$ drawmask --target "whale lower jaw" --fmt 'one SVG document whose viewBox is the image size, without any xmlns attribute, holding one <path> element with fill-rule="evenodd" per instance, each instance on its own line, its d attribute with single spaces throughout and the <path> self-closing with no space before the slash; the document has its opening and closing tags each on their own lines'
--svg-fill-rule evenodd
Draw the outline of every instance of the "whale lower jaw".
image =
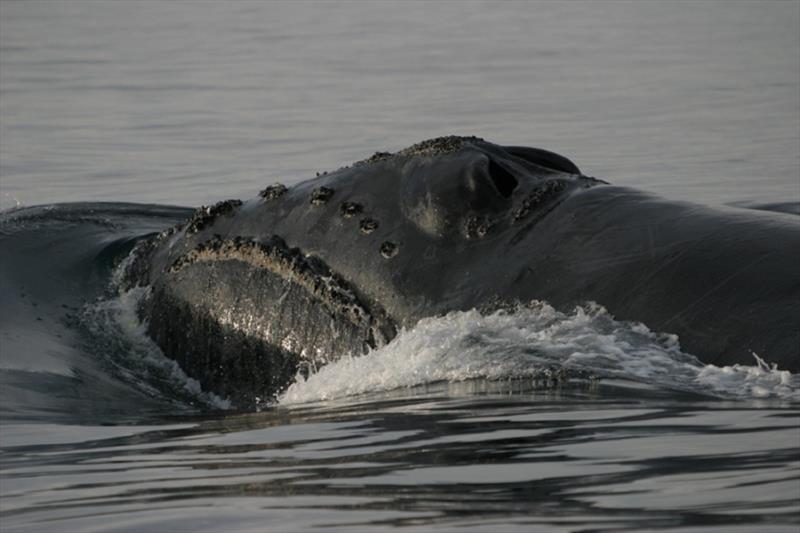
<svg viewBox="0 0 800 533">
<path fill-rule="evenodd" d="M 188 375 L 198 380 L 203 388 L 227 397 L 238 407 L 248 408 L 269 402 L 293 380 L 299 371 L 320 366 L 347 354 L 360 355 L 391 340 L 396 334 L 395 324 L 377 304 L 367 302 L 358 290 L 335 273 L 319 258 L 305 255 L 275 236 L 263 241 L 255 239 L 225 239 L 215 236 L 174 260 L 139 309 L 140 316 L 148 320 L 148 333 L 167 356 L 175 360 Z"/>
</svg>

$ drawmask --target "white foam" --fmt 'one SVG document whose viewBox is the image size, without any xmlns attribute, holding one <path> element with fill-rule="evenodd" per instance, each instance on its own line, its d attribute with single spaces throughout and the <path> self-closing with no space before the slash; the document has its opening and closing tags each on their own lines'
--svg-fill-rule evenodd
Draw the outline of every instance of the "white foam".
<svg viewBox="0 0 800 533">
<path fill-rule="evenodd" d="M 533 377 L 552 367 L 587 372 L 601 378 L 618 378 L 646 382 L 661 388 L 680 390 L 733 398 L 772 397 L 800 399 L 800 383 L 796 376 L 770 368 L 758 361 L 755 367 L 740 365 L 721 368 L 701 364 L 695 357 L 681 352 L 677 337 L 653 332 L 641 324 L 617 321 L 601 306 L 593 304 L 577 307 L 570 313 L 560 313 L 546 303 L 534 302 L 513 312 L 503 311 L 484 316 L 477 311 L 454 312 L 442 317 L 423 319 L 412 329 L 403 331 L 387 346 L 360 357 L 347 356 L 320 369 L 305 381 L 300 375 L 278 400 L 284 405 L 333 399 L 370 392 L 377 392 L 441 381 L 456 382 L 477 378 L 493 380 Z"/>
<path fill-rule="evenodd" d="M 147 323 L 140 320 L 137 313 L 140 301 L 148 295 L 149 287 L 137 287 L 127 291 L 122 291 L 115 297 L 99 301 L 87 307 L 84 311 L 84 324 L 100 339 L 105 339 L 106 356 L 110 357 L 118 372 L 152 394 L 159 395 L 160 391 L 150 382 L 158 380 L 167 384 L 170 389 L 181 390 L 191 398 L 216 409 L 230 409 L 231 402 L 212 393 L 203 391 L 198 381 L 186 375 L 177 362 L 166 357 L 155 343 L 147 334 Z"/>
<path fill-rule="evenodd" d="M 778 397 L 795 400 L 800 400 L 800 387 L 798 387 L 798 376 L 794 376 L 788 371 L 778 370 L 776 365 L 770 365 L 760 358 L 757 354 L 753 354 L 756 364 L 751 366 L 737 364 L 732 366 L 718 367 L 711 365 L 707 365 L 700 369 L 696 377 L 697 383 L 710 388 L 717 392 L 757 398 Z"/>
<path fill-rule="evenodd" d="M 24 206 L 23 202 L 14 196 L 6 192 L 2 192 L 4 193 L 0 193 L 0 212 L 10 212 L 20 208 Z"/>
</svg>

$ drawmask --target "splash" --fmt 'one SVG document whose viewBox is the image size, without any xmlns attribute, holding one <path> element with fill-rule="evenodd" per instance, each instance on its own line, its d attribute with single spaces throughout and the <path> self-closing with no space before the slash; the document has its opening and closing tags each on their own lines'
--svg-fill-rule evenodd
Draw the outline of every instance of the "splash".
<svg viewBox="0 0 800 533">
<path fill-rule="evenodd" d="M 4 193 L 0 193 L 0 212 L 10 212 L 19 209 L 24 206 L 23 202 L 16 197 L 6 192 L 2 192 Z"/>
<path fill-rule="evenodd" d="M 174 402 L 190 405 L 198 405 L 216 409 L 229 409 L 231 405 L 228 400 L 202 390 L 199 382 L 185 374 L 178 363 L 166 357 L 147 334 L 147 323 L 139 320 L 137 309 L 141 300 L 147 296 L 149 288 L 137 287 L 85 306 L 81 314 L 82 327 L 90 334 L 94 352 L 100 352 L 113 369 L 114 374 L 144 390 L 153 397 L 163 397 Z M 118 280 L 119 274 L 115 273 L 114 279 Z"/>
<path fill-rule="evenodd" d="M 586 380 L 622 380 L 628 383 L 641 383 L 660 390 L 686 392 L 713 398 L 730 399 L 776 398 L 800 402 L 800 376 L 779 370 L 754 354 L 754 365 L 736 365 L 721 367 L 705 365 L 693 356 L 682 351 L 677 336 L 651 331 L 641 323 L 617 321 L 603 306 L 592 303 L 579 306 L 567 313 L 558 311 L 545 302 L 534 301 L 528 304 L 487 314 L 474 310 L 449 313 L 445 316 L 423 319 L 413 328 L 401 331 L 392 342 L 363 356 L 346 356 L 326 366 L 304 370 L 277 400 L 283 405 L 329 400 L 369 393 L 392 391 L 436 383 L 460 383 L 475 380 L 485 383 L 516 379 L 549 386 L 575 378 Z M 201 389 L 199 383 L 185 374 L 176 362 L 166 357 L 146 333 L 147 325 L 139 320 L 136 310 L 149 289 L 140 287 L 126 291 L 120 290 L 120 274 L 126 266 L 124 261 L 114 272 L 110 285 L 116 296 L 91 305 L 88 323 L 100 333 L 96 337 L 118 345 L 105 352 L 118 355 L 112 358 L 119 372 L 143 387 L 159 391 L 170 391 L 176 400 L 223 409 L 231 407 L 228 401 Z"/>
<path fill-rule="evenodd" d="M 755 366 L 737 365 L 721 368 L 703 364 L 693 356 L 682 352 L 676 336 L 653 332 L 640 323 L 616 321 L 603 307 L 593 304 L 579 306 L 569 313 L 563 313 L 542 302 L 533 302 L 514 310 L 484 315 L 475 310 L 449 313 L 445 316 L 421 320 L 413 329 L 403 331 L 387 346 L 360 357 L 347 356 L 318 370 L 305 379 L 300 376 L 278 399 L 282 405 L 328 400 L 365 393 L 384 391 L 438 382 L 459 382 L 475 379 L 495 380 L 528 378 L 535 379 L 554 375 L 589 375 L 601 379 L 621 379 L 648 383 L 662 389 L 681 391 L 722 398 L 754 398 L 775 397 L 800 401 L 800 377 L 770 367 L 758 358 Z"/>
<path fill-rule="evenodd" d="M 699 370 L 695 381 L 699 384 L 707 386 L 718 392 L 758 398 L 766 398 L 775 396 L 789 399 L 800 400 L 800 376 L 794 376 L 788 371 L 778 370 L 776 365 L 771 365 L 754 353 L 755 366 L 738 365 L 719 367 L 708 365 Z"/>
</svg>

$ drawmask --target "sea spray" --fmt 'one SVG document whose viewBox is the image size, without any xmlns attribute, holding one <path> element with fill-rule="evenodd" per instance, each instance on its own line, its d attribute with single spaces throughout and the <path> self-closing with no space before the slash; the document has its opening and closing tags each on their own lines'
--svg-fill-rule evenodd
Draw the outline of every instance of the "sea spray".
<svg viewBox="0 0 800 533">
<path fill-rule="evenodd" d="M 800 380 L 788 372 L 777 370 L 757 361 L 755 366 L 737 365 L 721 368 L 702 364 L 694 356 L 681 352 L 677 336 L 649 331 L 642 323 L 617 321 L 601 305 L 585 304 L 563 314 L 544 302 L 534 302 L 511 311 L 505 310 L 485 315 L 475 310 L 450 313 L 441 317 L 423 319 L 415 327 L 403 331 L 387 346 L 360 357 L 346 356 L 303 379 L 302 375 L 278 398 L 282 405 L 326 400 L 373 392 L 380 392 L 438 382 L 459 382 L 467 380 L 539 379 L 555 375 L 627 380 L 646 383 L 660 389 L 673 390 L 720 398 L 774 397 L 793 400 L 800 399 Z"/>
<path fill-rule="evenodd" d="M 125 381 L 132 383 L 152 396 L 161 397 L 173 402 L 216 409 L 230 409 L 230 402 L 210 392 L 203 391 L 199 383 L 184 372 L 176 362 L 166 357 L 147 334 L 147 324 L 139 319 L 137 312 L 138 305 L 147 295 L 149 287 L 137 287 L 84 306 L 80 316 L 80 326 L 88 334 L 94 350 L 101 354 L 117 376 Z"/>
</svg>

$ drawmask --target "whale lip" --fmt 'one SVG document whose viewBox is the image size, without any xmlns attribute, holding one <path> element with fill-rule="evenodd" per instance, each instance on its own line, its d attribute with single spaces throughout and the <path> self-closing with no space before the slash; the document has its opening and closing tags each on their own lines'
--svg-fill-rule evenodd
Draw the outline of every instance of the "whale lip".
<svg viewBox="0 0 800 533">
<path fill-rule="evenodd" d="M 274 235 L 265 241 L 238 237 L 227 239 L 216 235 L 200 243 L 193 249 L 174 260 L 168 269 L 168 273 L 177 274 L 192 264 L 231 261 L 243 263 L 259 271 L 268 271 L 304 289 L 310 297 L 325 306 L 332 315 L 344 317 L 355 327 L 362 328 L 369 333 L 365 341 L 369 348 L 377 348 L 389 342 L 396 333 L 396 327 L 383 309 L 376 303 L 366 304 L 360 293 L 351 283 L 332 271 L 322 259 L 311 255 L 305 255 L 297 248 L 289 248 L 281 237 Z"/>
<path fill-rule="evenodd" d="M 347 354 L 359 355 L 385 345 L 395 337 L 398 329 L 394 321 L 377 302 L 370 301 L 351 283 L 335 272 L 320 258 L 290 247 L 277 235 L 262 239 L 213 235 L 171 258 L 139 307 L 140 318 L 146 320 L 149 334 L 167 356 L 175 360 L 190 377 L 200 380 L 203 386 L 223 395 L 240 407 L 269 402 L 289 384 L 299 371 L 321 365 Z"/>
</svg>

